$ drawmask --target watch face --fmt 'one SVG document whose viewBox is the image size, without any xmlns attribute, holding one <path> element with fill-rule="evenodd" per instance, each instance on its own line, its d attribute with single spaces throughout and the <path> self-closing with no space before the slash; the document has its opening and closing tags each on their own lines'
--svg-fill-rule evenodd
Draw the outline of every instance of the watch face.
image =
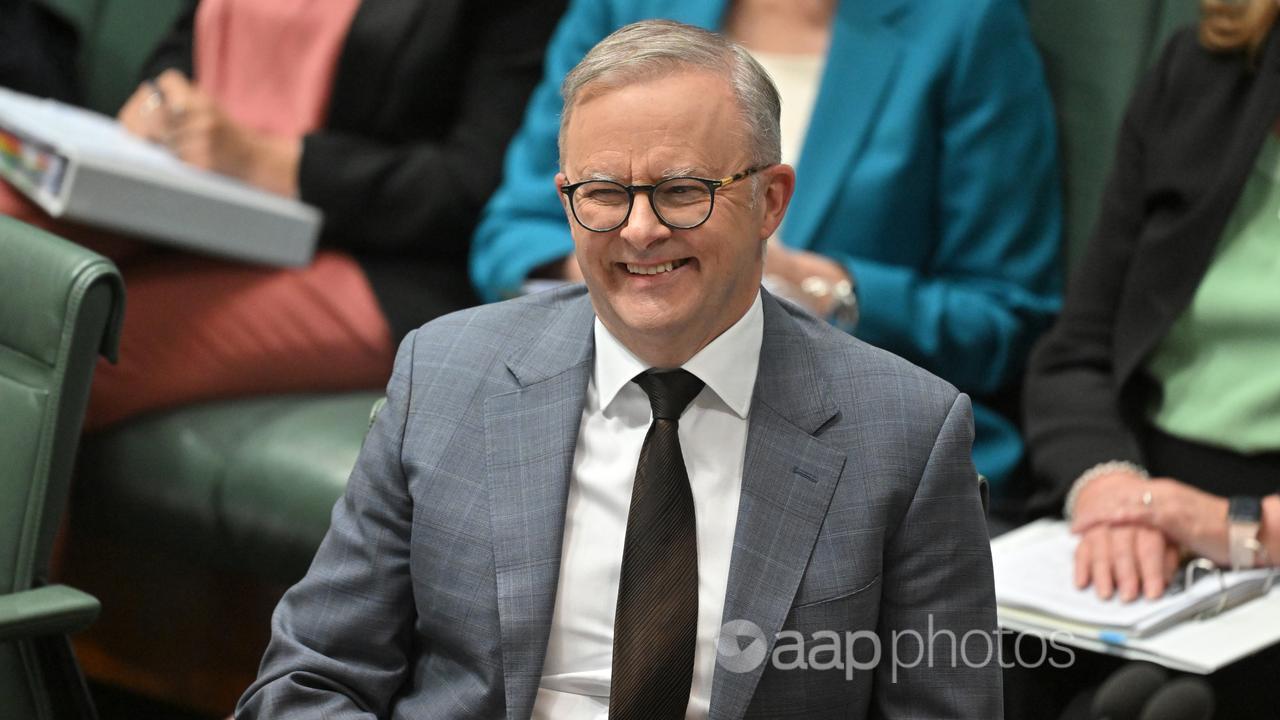
<svg viewBox="0 0 1280 720">
<path fill-rule="evenodd" d="M 1228 517 L 1231 522 L 1248 522 L 1255 523 L 1261 521 L 1262 510 L 1260 498 L 1249 496 L 1232 496 L 1229 500 Z"/>
</svg>

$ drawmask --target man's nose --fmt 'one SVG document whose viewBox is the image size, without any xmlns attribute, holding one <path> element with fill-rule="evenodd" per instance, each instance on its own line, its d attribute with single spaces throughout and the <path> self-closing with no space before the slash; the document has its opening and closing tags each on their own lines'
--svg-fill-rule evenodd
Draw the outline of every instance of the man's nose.
<svg viewBox="0 0 1280 720">
<path fill-rule="evenodd" d="M 655 212 L 649 196 L 644 193 L 636 193 L 630 215 L 621 230 L 621 236 L 627 242 L 640 249 L 646 248 L 658 241 L 670 237 L 670 229 L 662 223 Z"/>
</svg>

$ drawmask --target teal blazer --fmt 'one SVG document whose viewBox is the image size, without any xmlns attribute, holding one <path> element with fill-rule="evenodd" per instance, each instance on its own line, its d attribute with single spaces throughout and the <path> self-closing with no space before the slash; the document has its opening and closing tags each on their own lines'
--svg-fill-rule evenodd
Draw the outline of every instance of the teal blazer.
<svg viewBox="0 0 1280 720">
<path fill-rule="evenodd" d="M 1052 105 L 1022 8 L 1016 0 L 846 0 L 839 6 L 817 102 L 797 167 L 798 186 L 780 234 L 786 245 L 818 252 L 845 264 L 856 279 L 863 312 L 857 335 L 942 376 L 979 401 L 1016 385 L 1032 342 L 1045 329 L 1059 306 L 1061 206 Z M 612 30 L 639 19 L 665 17 L 713 29 L 719 28 L 728 0 L 584 0 L 572 2 L 549 46 L 544 77 L 531 99 L 523 124 L 506 155 L 503 184 L 487 205 L 474 238 L 469 270 L 481 296 L 490 301 L 515 294 L 532 269 L 572 253 L 572 240 L 552 179 L 558 168 L 559 82 L 590 48 Z M 975 405 L 975 463 L 996 484 L 1011 473 L 1022 454 L 1016 426 L 987 406 Z"/>
</svg>

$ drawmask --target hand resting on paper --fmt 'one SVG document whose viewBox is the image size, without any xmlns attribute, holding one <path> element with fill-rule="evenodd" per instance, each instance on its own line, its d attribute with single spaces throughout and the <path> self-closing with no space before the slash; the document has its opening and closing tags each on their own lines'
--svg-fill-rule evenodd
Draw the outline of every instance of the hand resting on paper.
<svg viewBox="0 0 1280 720">
<path fill-rule="evenodd" d="M 1116 509 L 1133 499 L 1141 508 L 1143 495 L 1154 482 L 1129 471 L 1118 471 L 1096 477 L 1083 488 L 1076 503 L 1072 530 L 1081 535 L 1076 549 L 1074 577 L 1077 588 L 1092 585 L 1100 598 L 1109 599 L 1116 593 L 1126 603 L 1142 595 L 1153 600 L 1162 595 L 1178 566 L 1179 552 L 1176 540 L 1156 526 L 1135 522 L 1110 522 Z"/>
<path fill-rule="evenodd" d="M 1222 566 L 1229 565 L 1227 498 L 1211 494 L 1170 478 L 1158 478 L 1142 484 L 1139 488 L 1128 487 L 1123 493 L 1112 493 L 1110 502 L 1095 503 L 1085 506 L 1083 491 L 1073 523 L 1073 530 L 1087 534 L 1100 530 L 1117 531 L 1126 528 L 1159 531 L 1170 543 L 1175 543 L 1193 554 L 1207 558 Z M 1258 538 L 1267 552 L 1266 557 L 1273 566 L 1280 557 L 1280 539 L 1274 529 L 1280 520 L 1280 497 L 1271 495 L 1263 498 L 1262 524 Z M 1150 503 L 1143 502 L 1144 493 L 1150 493 Z"/>
<path fill-rule="evenodd" d="M 142 83 L 119 111 L 118 120 L 127 131 L 167 147 L 178 157 L 191 165 L 237 178 L 268 191 L 290 197 L 296 197 L 301 138 L 265 134 L 239 124 L 225 114 L 215 101 L 176 70 L 167 70 L 153 81 Z"/>
</svg>

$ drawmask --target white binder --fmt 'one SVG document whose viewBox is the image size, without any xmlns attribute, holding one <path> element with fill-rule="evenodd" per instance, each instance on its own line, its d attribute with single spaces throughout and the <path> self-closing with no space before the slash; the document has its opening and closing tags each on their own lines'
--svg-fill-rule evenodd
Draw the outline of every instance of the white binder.
<svg viewBox="0 0 1280 720">
<path fill-rule="evenodd" d="M 112 118 L 54 101 L 35 98 L 0 88 L 0 175 L 54 217 L 68 219 L 191 250 L 267 265 L 298 266 L 307 264 L 313 255 L 322 219 L 320 211 L 299 201 L 263 191 L 233 179 L 188 166 L 161 148 L 126 133 Z"/>
</svg>

